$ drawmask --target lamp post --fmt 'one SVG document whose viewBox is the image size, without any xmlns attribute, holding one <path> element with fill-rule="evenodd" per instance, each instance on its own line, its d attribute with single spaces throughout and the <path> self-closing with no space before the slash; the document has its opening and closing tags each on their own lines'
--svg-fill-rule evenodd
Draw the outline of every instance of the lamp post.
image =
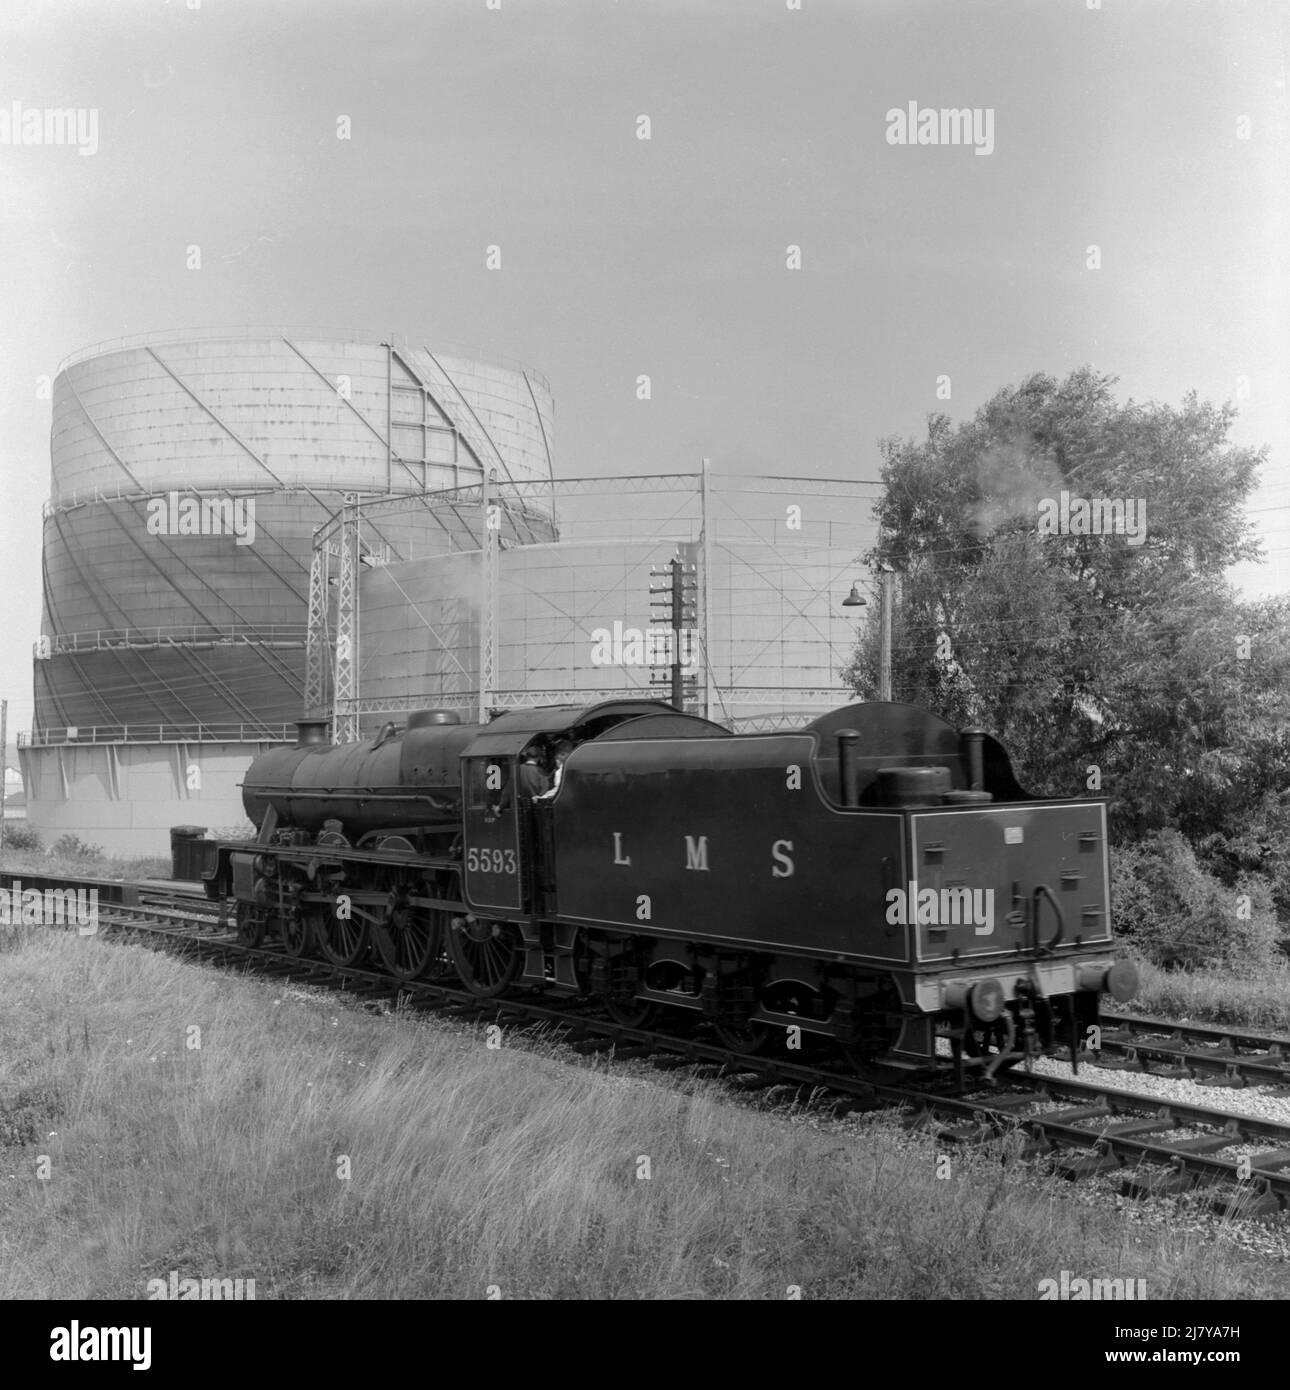
<svg viewBox="0 0 1290 1390">
<path fill-rule="evenodd" d="M 889 702 L 892 698 L 891 685 L 891 671 L 893 572 L 890 566 L 884 563 L 880 567 L 880 598 L 881 620 L 879 693 L 880 700 Z"/>
<path fill-rule="evenodd" d="M 893 569 L 888 565 L 882 562 L 879 567 L 880 662 L 878 699 L 887 702 L 891 701 L 891 622 L 893 587 Z M 857 584 L 853 582 L 850 593 L 842 601 L 842 605 L 850 607 L 867 606 L 867 600 L 860 595 Z"/>
</svg>

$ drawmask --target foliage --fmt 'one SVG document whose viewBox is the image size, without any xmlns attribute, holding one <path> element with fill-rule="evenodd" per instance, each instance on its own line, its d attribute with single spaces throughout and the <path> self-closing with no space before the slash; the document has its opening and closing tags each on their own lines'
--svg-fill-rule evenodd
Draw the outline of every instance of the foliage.
<svg viewBox="0 0 1290 1390">
<path fill-rule="evenodd" d="M 1225 828 L 1201 835 L 1194 841 L 1198 858 L 1225 884 L 1232 885 L 1243 875 L 1257 873 L 1269 884 L 1275 908 L 1283 921 L 1290 924 L 1290 791 L 1283 792 L 1267 791 L 1252 812 L 1240 817 L 1233 815 Z"/>
<path fill-rule="evenodd" d="M 76 835 L 68 833 L 58 838 L 51 847 L 50 854 L 72 859 L 102 858 L 103 851 L 100 846 L 89 844 Z"/>
<path fill-rule="evenodd" d="M 1229 887 L 1199 865 L 1195 853 L 1179 832 L 1168 828 L 1122 848 L 1112 859 L 1113 918 L 1118 932 L 1154 963 L 1169 966 L 1220 968 L 1249 976 L 1268 971 L 1280 961 L 1278 924 L 1269 887 L 1263 880 L 1243 874 Z"/>
<path fill-rule="evenodd" d="M 6 848 L 18 851 L 40 851 L 43 847 L 40 835 L 36 828 L 21 821 L 6 822 L 4 832 L 4 841 Z"/>
<path fill-rule="evenodd" d="M 1242 512 L 1264 452 L 1234 447 L 1226 441 L 1235 413 L 1186 397 L 1180 407 L 1114 401 L 1113 378 L 1084 367 L 1061 383 L 1043 374 L 1001 391 L 958 429 L 944 415 L 930 417 L 925 441 L 885 440 L 879 541 L 870 557 L 897 570 L 892 666 L 894 699 L 928 705 L 956 724 L 984 723 L 1010 746 L 1022 782 L 1041 795 L 1093 791 L 1109 797 L 1113 836 L 1130 843 L 1171 825 L 1182 831 L 1229 886 L 1238 873 L 1269 873 L 1281 908 L 1290 903 L 1283 849 L 1290 770 L 1290 600 L 1240 603 L 1222 577 L 1226 566 L 1258 554 Z M 1075 498 L 1143 499 L 1147 532 L 1140 545 L 1127 535 L 1045 535 L 1039 528 L 1040 503 L 1065 491 Z M 847 674 L 861 696 L 875 696 L 878 664 L 877 630 L 866 633 Z"/>
</svg>

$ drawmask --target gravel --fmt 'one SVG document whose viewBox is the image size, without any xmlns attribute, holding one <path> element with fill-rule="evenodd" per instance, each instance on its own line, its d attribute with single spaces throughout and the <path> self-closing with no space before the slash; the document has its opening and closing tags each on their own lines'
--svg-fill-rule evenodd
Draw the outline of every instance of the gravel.
<svg viewBox="0 0 1290 1390">
<path fill-rule="evenodd" d="M 1290 1126 L 1290 1094 L 1275 1094 L 1284 1087 L 1234 1087 L 1202 1085 L 1190 1080 L 1160 1077 L 1137 1071 L 1083 1066 L 1078 1077 L 1074 1077 L 1069 1063 L 1052 1058 L 1041 1058 L 1034 1065 L 1034 1073 L 1039 1076 L 1090 1081 L 1125 1091 L 1137 1092 L 1161 1101 L 1195 1105 Z"/>
</svg>

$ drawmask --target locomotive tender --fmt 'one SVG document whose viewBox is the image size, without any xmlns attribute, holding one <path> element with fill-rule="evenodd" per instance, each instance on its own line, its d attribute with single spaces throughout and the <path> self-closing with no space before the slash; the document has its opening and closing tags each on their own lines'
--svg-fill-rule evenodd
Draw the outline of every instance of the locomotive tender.
<svg viewBox="0 0 1290 1390">
<path fill-rule="evenodd" d="M 355 966 L 374 952 L 395 979 L 454 979 L 485 998 L 519 987 L 597 998 L 620 1023 L 645 1028 L 666 1008 L 705 1016 L 726 1045 L 751 1053 L 807 1035 L 833 1040 L 851 1061 L 924 1070 L 948 1066 L 936 1037 L 947 1037 L 956 1069 L 992 1076 L 1029 1054 L 1077 1044 L 1097 1018 L 1101 992 L 1131 999 L 1137 972 L 1113 948 L 1105 804 L 1100 798 L 1035 799 L 1018 786 L 1002 744 L 979 729 L 961 731 L 915 706 L 875 702 L 838 708 L 799 731 L 743 736 L 657 701 L 620 700 L 507 712 L 486 725 L 466 725 L 451 711 L 423 711 L 361 743 L 331 746 L 322 721 L 302 721 L 298 746 L 273 749 L 252 762 L 242 787 L 245 809 L 260 831 L 255 842 L 221 843 L 207 893 L 235 899 L 239 936 L 250 945 L 276 934 L 286 952 Z M 524 755 L 548 750 L 560 739 L 574 743 L 555 795 L 531 800 L 518 793 L 517 774 Z"/>
</svg>

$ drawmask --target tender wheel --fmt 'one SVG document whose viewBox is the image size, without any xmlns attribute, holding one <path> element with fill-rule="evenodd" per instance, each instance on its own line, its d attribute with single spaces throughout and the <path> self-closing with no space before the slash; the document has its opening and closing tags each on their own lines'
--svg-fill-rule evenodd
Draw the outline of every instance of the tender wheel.
<svg viewBox="0 0 1290 1390">
<path fill-rule="evenodd" d="M 417 909 L 401 904 L 396 906 L 390 917 L 373 928 L 372 934 L 381 959 L 387 971 L 399 980 L 414 981 L 426 974 L 444 950 L 444 936 L 447 914 L 440 911 Z"/>
<path fill-rule="evenodd" d="M 872 1037 L 860 1042 L 839 1044 L 839 1049 L 845 1062 L 852 1071 L 862 1075 L 869 1073 L 875 1069 L 882 1070 L 879 1060 L 894 1044 L 899 1035 L 899 1029 L 892 1029 L 886 1041 L 877 1041 Z"/>
<path fill-rule="evenodd" d="M 742 1022 L 718 1023 L 714 1025 L 717 1036 L 724 1046 L 747 1055 L 777 1054 L 793 1061 L 818 1050 L 820 1046 L 819 1036 L 803 1029 L 797 1042 L 800 1051 L 788 1052 L 789 1034 L 784 1024 L 746 1020 Z M 819 997 L 817 991 L 803 982 L 790 979 L 779 979 L 758 987 L 756 997 L 766 1008 L 777 1013 L 809 1019 L 820 1017 Z"/>
<path fill-rule="evenodd" d="M 264 910 L 254 904 L 239 901 L 236 905 L 235 917 L 236 925 L 236 936 L 239 943 L 247 947 L 259 947 L 263 942 L 266 930 L 266 920 Z"/>
<path fill-rule="evenodd" d="M 481 997 L 494 997 L 504 992 L 518 976 L 523 964 L 523 953 L 518 933 L 510 924 L 477 919 L 470 921 L 462 917 L 454 917 L 447 935 L 448 952 L 461 982 L 472 993 Z"/>
<path fill-rule="evenodd" d="M 655 1023 L 661 1010 L 661 1006 L 657 1002 L 632 999 L 606 997 L 601 1001 L 612 1019 L 624 1027 L 636 1029 L 648 1028 Z"/>
<path fill-rule="evenodd" d="M 894 989 L 885 984 L 879 990 L 863 999 L 854 1022 L 857 1032 L 854 1041 L 839 1045 L 844 1058 L 853 1070 L 862 1074 L 871 1071 L 878 1059 L 895 1047 L 900 1035 L 900 1000 Z"/>
<path fill-rule="evenodd" d="M 714 1032 L 721 1045 L 735 1052 L 747 1055 L 760 1055 L 770 1050 L 775 1035 L 783 1036 L 783 1029 L 772 1029 L 770 1025 L 755 1020 L 741 1024 L 727 1023 L 714 1023 Z"/>
</svg>

